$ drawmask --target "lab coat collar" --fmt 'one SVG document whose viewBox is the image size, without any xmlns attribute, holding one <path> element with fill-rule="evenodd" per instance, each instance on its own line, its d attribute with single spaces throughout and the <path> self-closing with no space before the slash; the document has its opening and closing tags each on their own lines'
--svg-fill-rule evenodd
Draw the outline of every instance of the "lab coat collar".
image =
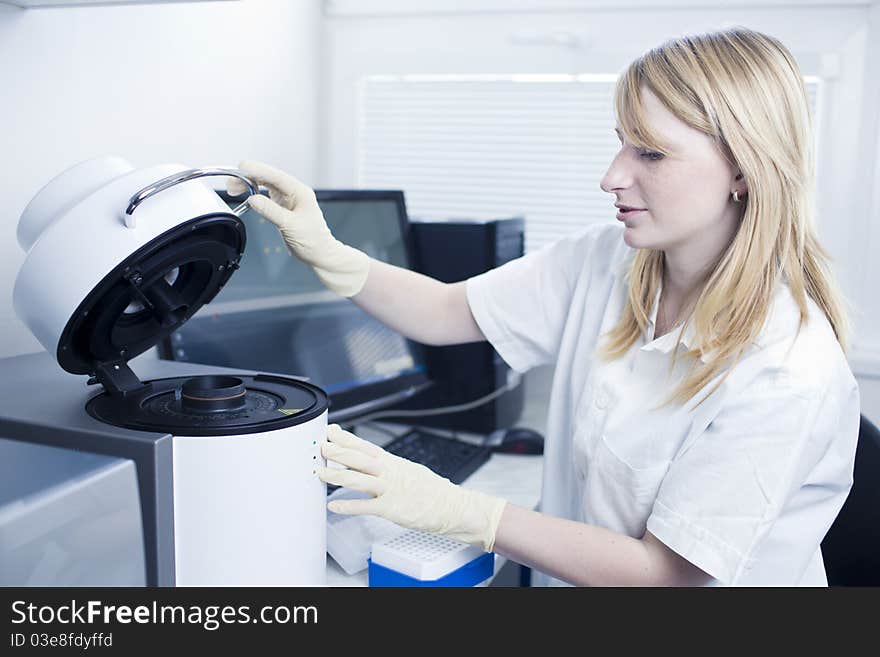
<svg viewBox="0 0 880 657">
<path fill-rule="evenodd" d="M 790 335 L 792 330 L 800 324 L 800 311 L 793 297 L 789 285 L 786 281 L 781 281 L 774 291 L 765 325 L 753 342 L 753 346 L 759 349 L 782 337 Z M 653 339 L 661 290 L 657 292 L 652 308 L 648 324 L 643 334 L 645 345 L 641 347 L 641 351 L 657 351 L 663 353 L 671 353 L 675 347 L 681 328 L 677 327 L 657 339 Z M 681 339 L 681 349 L 688 350 L 697 345 L 696 332 L 690 320 Z M 811 314 L 815 312 L 820 317 L 822 312 L 811 299 L 807 299 Z M 712 352 L 700 354 L 700 361 L 707 363 Z"/>
<path fill-rule="evenodd" d="M 659 338 L 654 339 L 659 302 L 662 291 L 662 284 L 658 289 L 651 310 L 647 325 L 643 334 L 645 345 L 640 348 L 642 352 L 656 351 L 667 354 L 672 352 L 676 347 L 681 329 L 680 325 L 675 327 Z M 681 339 L 680 350 L 690 350 L 696 342 L 695 330 L 692 321 L 688 321 Z M 700 360 L 705 363 L 707 359 L 706 355 L 701 355 Z"/>
</svg>

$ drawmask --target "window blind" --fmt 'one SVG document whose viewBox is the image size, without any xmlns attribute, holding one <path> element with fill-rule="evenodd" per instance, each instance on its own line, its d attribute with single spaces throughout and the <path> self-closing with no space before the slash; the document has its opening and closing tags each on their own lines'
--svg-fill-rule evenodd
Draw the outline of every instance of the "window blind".
<svg viewBox="0 0 880 657">
<path fill-rule="evenodd" d="M 509 75 L 505 76 L 403 75 L 366 77 L 363 82 L 358 131 L 358 185 L 367 188 L 392 188 L 404 190 L 408 209 L 413 220 L 485 220 L 516 216 L 525 217 L 527 252 L 593 223 L 614 221 L 613 197 L 601 191 L 598 184 L 620 145 L 614 130 L 613 97 L 615 75 Z M 806 80 L 812 106 L 817 105 L 818 79 Z"/>
</svg>

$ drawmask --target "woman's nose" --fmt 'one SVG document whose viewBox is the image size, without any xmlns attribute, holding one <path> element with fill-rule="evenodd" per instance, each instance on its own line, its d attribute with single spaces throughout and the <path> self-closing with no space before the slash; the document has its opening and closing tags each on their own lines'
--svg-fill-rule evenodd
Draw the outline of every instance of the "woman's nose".
<svg viewBox="0 0 880 657">
<path fill-rule="evenodd" d="M 627 164 L 623 148 L 615 157 L 600 182 L 600 188 L 607 193 L 613 193 L 618 190 L 625 189 L 632 185 L 632 176 Z"/>
</svg>

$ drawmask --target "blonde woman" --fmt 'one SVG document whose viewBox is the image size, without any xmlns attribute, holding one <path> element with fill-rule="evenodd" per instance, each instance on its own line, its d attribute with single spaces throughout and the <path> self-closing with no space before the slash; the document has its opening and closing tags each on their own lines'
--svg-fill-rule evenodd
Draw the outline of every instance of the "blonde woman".
<svg viewBox="0 0 880 657">
<path fill-rule="evenodd" d="M 541 364 L 556 363 L 549 415 L 540 513 L 461 487 L 332 425 L 323 452 L 326 458 L 348 467 L 321 470 L 324 481 L 369 493 L 369 499 L 332 501 L 331 511 L 382 516 L 407 527 L 445 534 L 499 553 L 540 572 L 546 582 L 589 585 L 826 585 L 820 543 L 851 488 L 860 396 L 844 355 L 846 323 L 841 301 L 812 226 L 813 169 L 809 115 L 801 75 L 789 51 L 775 39 L 745 28 L 671 40 L 636 59 L 619 79 L 615 101 L 620 149 L 600 184 L 617 205 L 617 222 L 600 224 L 466 282 L 448 285 L 371 259 L 331 237 L 311 190 L 291 177 L 257 162 L 241 166 L 269 188 L 271 198 L 253 197 L 252 206 L 279 227 L 293 252 L 313 267 L 325 284 L 408 337 L 434 346 L 488 340 L 511 367 L 522 372 Z"/>
</svg>

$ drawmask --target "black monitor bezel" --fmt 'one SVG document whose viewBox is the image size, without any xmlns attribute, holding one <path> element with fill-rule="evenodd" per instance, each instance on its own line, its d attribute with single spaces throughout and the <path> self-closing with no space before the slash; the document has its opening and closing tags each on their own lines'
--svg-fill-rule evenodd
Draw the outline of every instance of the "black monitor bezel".
<svg viewBox="0 0 880 657">
<path fill-rule="evenodd" d="M 382 381 L 366 384 L 330 395 L 329 421 L 337 423 L 347 421 L 388 408 L 413 396 L 434 385 L 426 370 L 402 374 Z M 390 200 L 397 206 L 401 233 L 409 268 L 413 269 L 417 266 L 412 235 L 403 191 L 387 189 L 316 189 L 315 194 L 319 203 L 327 201 Z M 174 360 L 170 334 L 158 345 L 159 357 L 165 360 Z M 424 347 L 420 343 L 407 339 L 410 348 L 419 356 L 422 363 L 426 363 Z M 215 190 L 227 204 L 234 205 L 241 200 L 233 200 L 222 190 Z M 284 371 L 275 374 L 285 375 Z M 297 376 L 294 372 L 288 376 Z"/>
</svg>

